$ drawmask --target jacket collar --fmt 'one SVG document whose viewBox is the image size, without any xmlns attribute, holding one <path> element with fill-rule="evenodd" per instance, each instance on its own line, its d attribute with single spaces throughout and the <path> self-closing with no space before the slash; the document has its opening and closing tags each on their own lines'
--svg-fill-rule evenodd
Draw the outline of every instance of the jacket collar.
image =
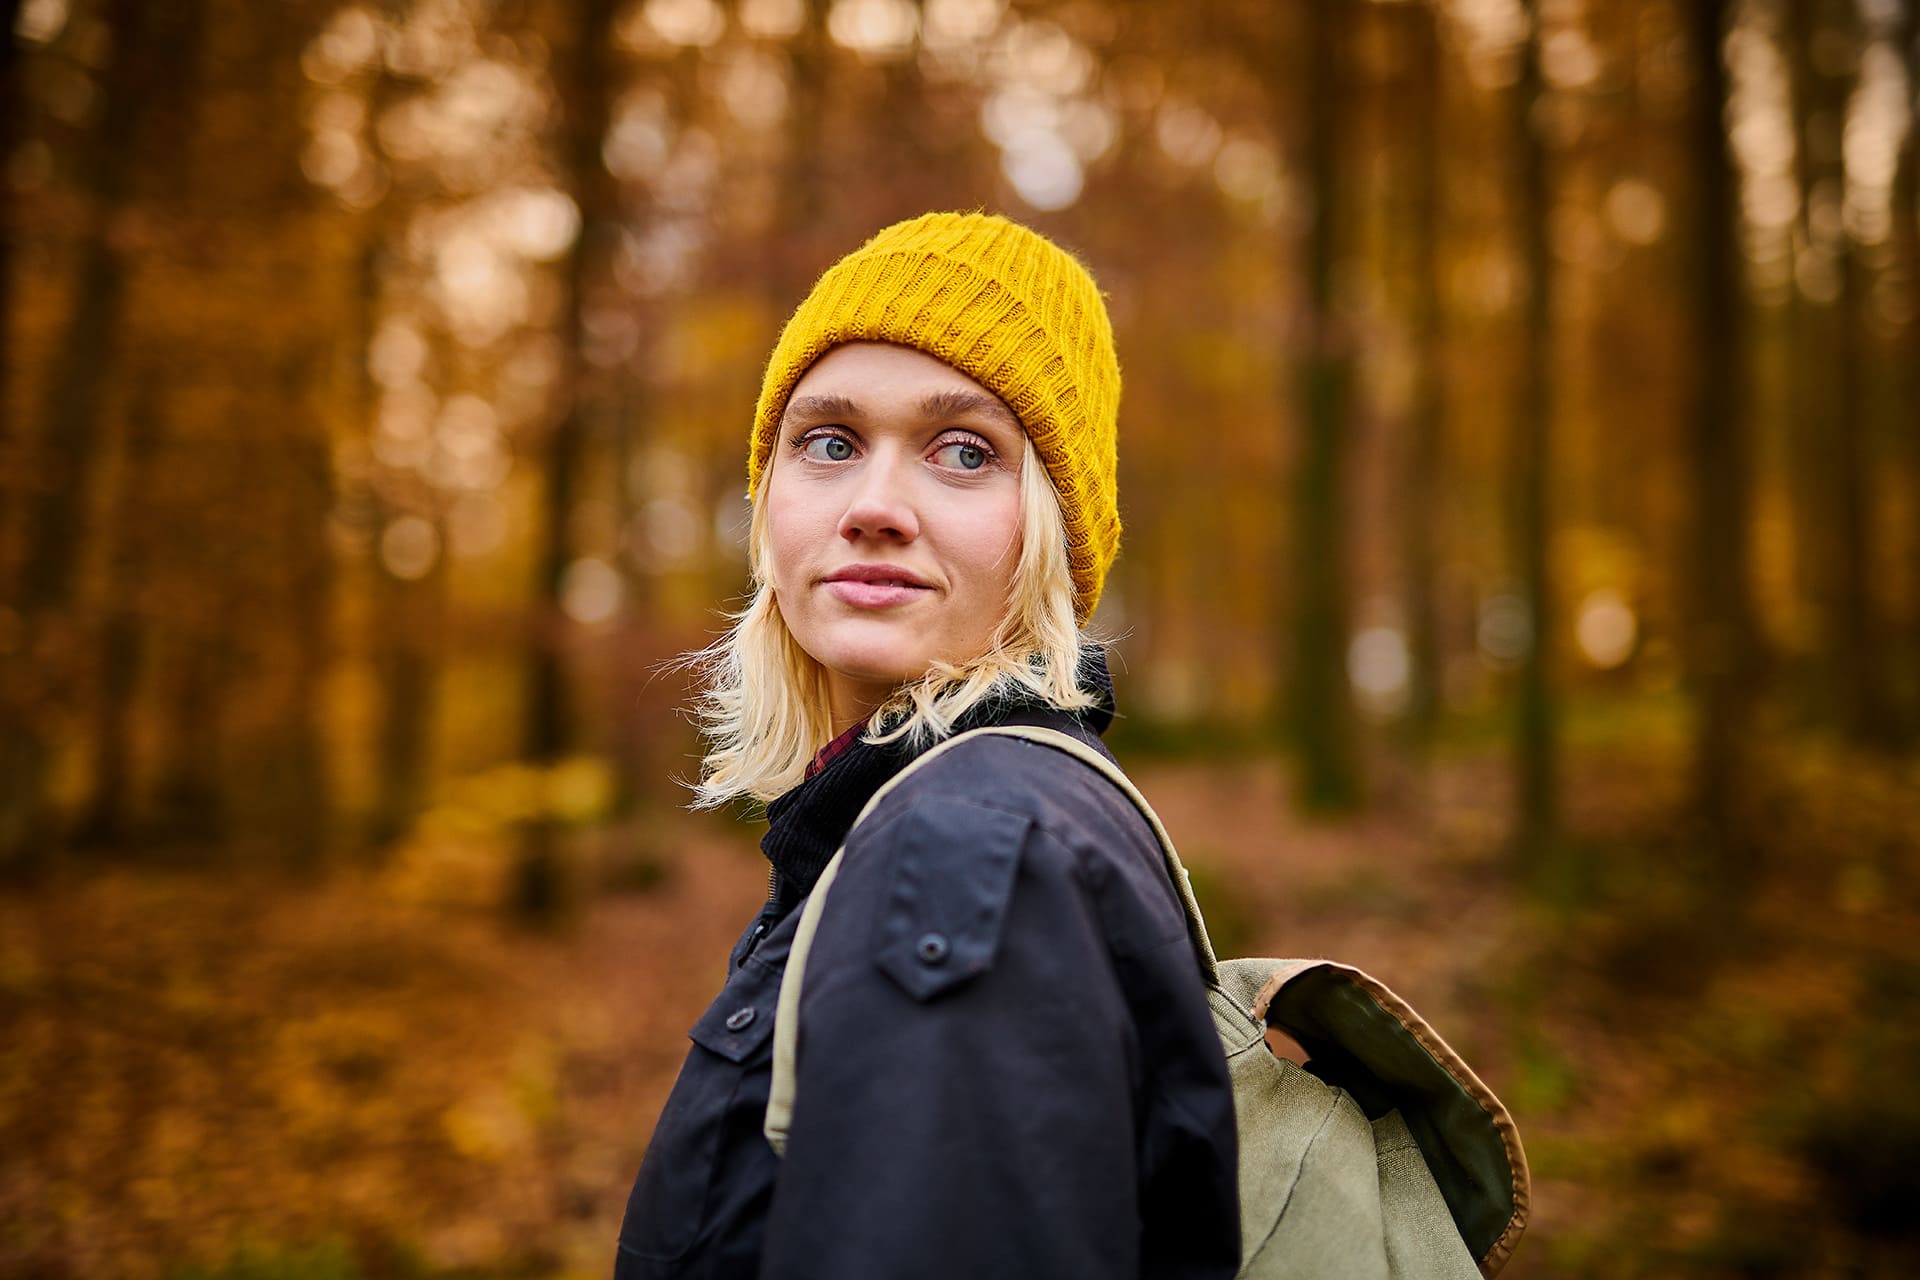
<svg viewBox="0 0 1920 1280">
<path fill-rule="evenodd" d="M 769 828 L 760 845 L 776 873 L 775 897 L 788 905 L 809 893 L 870 797 L 923 750 L 901 740 L 879 745 L 856 739 L 809 778 L 772 802 L 767 809 Z M 1091 645 L 1082 650 L 1078 682 L 1099 699 L 1095 706 L 1077 715 L 1062 712 L 1028 696 L 993 699 L 978 706 L 956 726 L 956 733 L 994 723 L 1045 723 L 1083 737 L 1096 738 L 1111 724 L 1115 707 L 1113 685 L 1103 649 Z"/>
</svg>

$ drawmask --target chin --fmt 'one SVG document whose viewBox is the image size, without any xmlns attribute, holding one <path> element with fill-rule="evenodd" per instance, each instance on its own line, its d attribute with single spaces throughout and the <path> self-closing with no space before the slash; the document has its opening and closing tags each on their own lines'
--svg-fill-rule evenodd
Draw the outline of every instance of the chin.
<svg viewBox="0 0 1920 1280">
<path fill-rule="evenodd" d="M 923 675 L 931 665 L 930 661 L 916 663 L 878 656 L 860 650 L 844 651 L 830 651 L 818 659 L 824 667 L 845 679 L 868 685 L 896 688 Z"/>
<path fill-rule="evenodd" d="M 863 683 L 895 687 L 923 675 L 932 663 L 932 656 L 921 651 L 920 646 L 901 645 L 897 636 L 859 634 L 870 629 L 863 627 L 851 634 L 843 633 L 821 637 L 817 648 L 803 643 L 803 647 L 823 666 L 844 678 Z"/>
</svg>

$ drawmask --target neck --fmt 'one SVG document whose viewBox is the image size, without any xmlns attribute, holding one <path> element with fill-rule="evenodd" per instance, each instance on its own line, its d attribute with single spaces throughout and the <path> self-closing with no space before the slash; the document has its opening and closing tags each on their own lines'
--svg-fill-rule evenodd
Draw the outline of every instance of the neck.
<svg viewBox="0 0 1920 1280">
<path fill-rule="evenodd" d="M 831 737 L 837 737 L 855 725 L 863 723 L 894 693 L 894 686 L 861 682 L 830 672 L 828 676 L 827 698 L 829 718 L 832 729 Z"/>
</svg>

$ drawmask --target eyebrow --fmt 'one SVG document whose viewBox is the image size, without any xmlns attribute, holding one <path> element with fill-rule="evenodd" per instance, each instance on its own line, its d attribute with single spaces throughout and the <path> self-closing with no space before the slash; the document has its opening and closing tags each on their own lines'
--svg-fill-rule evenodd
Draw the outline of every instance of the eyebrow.
<svg viewBox="0 0 1920 1280">
<path fill-rule="evenodd" d="M 1014 431 L 1023 430 L 1020 420 L 1000 398 L 988 393 L 955 389 L 934 393 L 923 399 L 920 406 L 923 415 L 932 418 L 960 418 L 975 414 L 999 420 L 1002 425 Z"/>
<path fill-rule="evenodd" d="M 960 418 L 978 414 L 997 420 L 1009 430 L 1023 430 L 1019 419 L 1001 399 L 988 393 L 955 389 L 932 393 L 921 400 L 919 408 L 924 417 L 938 419 Z M 858 419 L 866 415 L 857 401 L 841 395 L 825 394 L 803 396 L 790 401 L 781 419 L 783 427 L 799 420 L 837 418 Z"/>
<path fill-rule="evenodd" d="M 847 397 L 836 395 L 810 395 L 790 400 L 782 416 L 781 422 L 783 426 L 799 419 L 858 418 L 864 415 L 856 403 Z"/>
</svg>

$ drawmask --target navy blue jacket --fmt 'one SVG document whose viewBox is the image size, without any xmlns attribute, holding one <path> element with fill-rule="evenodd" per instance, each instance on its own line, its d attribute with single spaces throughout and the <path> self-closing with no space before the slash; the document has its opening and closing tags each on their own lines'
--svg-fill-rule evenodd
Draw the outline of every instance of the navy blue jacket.
<svg viewBox="0 0 1920 1280">
<path fill-rule="evenodd" d="M 1232 1277 L 1239 1257 L 1236 1148 L 1229 1078 L 1181 911 L 1150 828 L 1119 791 L 1085 765 L 1047 747 L 989 736 L 964 742 L 893 791 L 851 840 L 815 940 L 802 1001 L 797 1096 L 786 1158 L 775 1157 L 762 1135 L 776 1001 L 802 897 L 866 799 L 910 757 L 862 744 L 772 807 L 768 846 L 781 886 L 735 949 L 726 986 L 691 1031 L 693 1045 L 657 1126 L 627 1208 L 614 1271 L 618 1280 L 669 1277 L 857 1278 L 862 1277 Z M 1090 726 L 1055 711 L 1031 710 L 992 717 L 1059 728 L 1098 745 Z"/>
</svg>

